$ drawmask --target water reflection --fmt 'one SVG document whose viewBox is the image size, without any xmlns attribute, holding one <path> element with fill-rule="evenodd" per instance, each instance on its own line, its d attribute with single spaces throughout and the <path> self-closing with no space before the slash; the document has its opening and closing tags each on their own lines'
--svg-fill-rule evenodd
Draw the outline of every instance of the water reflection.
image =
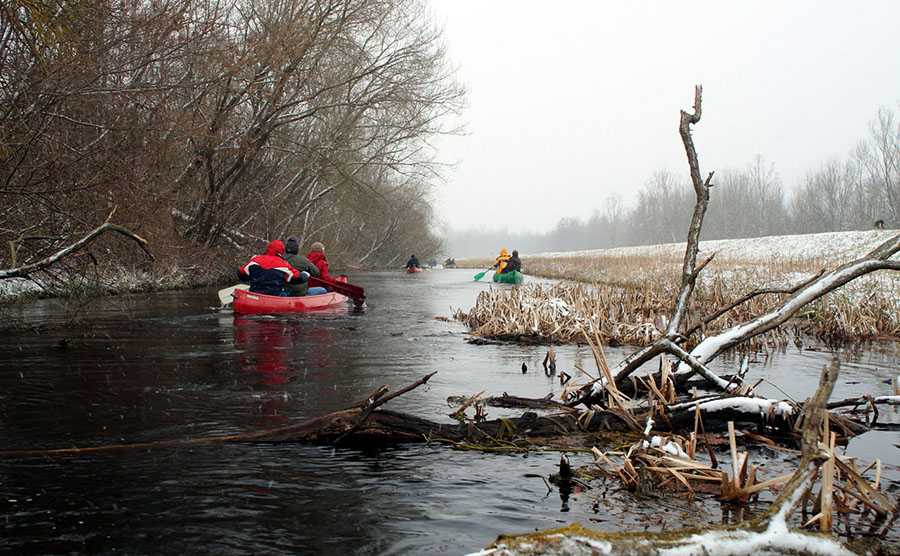
<svg viewBox="0 0 900 556">
<path fill-rule="evenodd" d="M 240 354 L 239 361 L 241 370 L 251 375 L 259 377 L 259 384 L 269 386 L 284 384 L 289 381 L 290 375 L 287 361 L 288 351 L 295 341 L 302 333 L 300 325 L 296 322 L 254 318 L 235 317 L 233 321 L 233 329 L 234 345 Z"/>
</svg>

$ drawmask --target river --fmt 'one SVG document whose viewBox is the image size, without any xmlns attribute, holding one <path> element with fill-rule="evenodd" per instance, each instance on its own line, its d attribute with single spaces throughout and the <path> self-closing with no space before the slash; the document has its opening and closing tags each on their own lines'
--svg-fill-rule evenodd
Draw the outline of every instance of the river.
<svg viewBox="0 0 900 556">
<path fill-rule="evenodd" d="M 350 279 L 368 290 L 368 310 L 358 315 L 347 310 L 278 318 L 237 318 L 229 311 L 218 312 L 215 290 L 194 290 L 80 300 L 42 300 L 2 311 L 8 328 L 0 341 L 0 450 L 83 447 L 218 435 L 270 428 L 342 408 L 385 383 L 395 390 L 437 370 L 430 383 L 389 403 L 390 408 L 449 423 L 447 396 L 481 392 L 535 397 L 560 392 L 559 380 L 542 373 L 543 346 L 469 345 L 463 325 L 434 318 L 451 316 L 453 308 L 470 309 L 478 292 L 493 285 L 473 282 L 470 269 L 416 273 L 359 273 Z M 720 503 L 669 496 L 638 497 L 609 485 L 574 494 L 567 502 L 533 475 L 555 472 L 560 454 L 494 455 L 423 444 L 371 451 L 285 444 L 227 444 L 195 447 L 139 449 L 61 457 L 0 457 L 0 548 L 11 553 L 242 554 L 460 554 L 478 550 L 502 534 L 554 527 L 576 521 L 602 530 L 654 530 L 728 521 L 732 514 Z M 814 390 L 819 370 L 837 355 L 844 363 L 834 399 L 862 394 L 886 395 L 900 365 L 900 351 L 895 343 L 836 351 L 814 344 L 757 357 L 749 379 L 767 378 L 760 390 L 769 395 L 802 399 Z M 897 432 L 870 432 L 851 441 L 847 451 L 868 460 L 882 458 L 894 497 L 900 480 Z M 559 347 L 559 368 L 572 374 L 575 361 L 594 368 L 586 348 Z M 628 349 L 608 349 L 611 364 L 630 353 Z M 897 422 L 896 410 L 885 408 L 880 419 Z M 725 359 L 718 368 L 733 370 L 737 363 Z M 510 412 L 488 407 L 489 418 Z M 586 456 L 572 455 L 573 464 L 588 463 Z"/>
</svg>

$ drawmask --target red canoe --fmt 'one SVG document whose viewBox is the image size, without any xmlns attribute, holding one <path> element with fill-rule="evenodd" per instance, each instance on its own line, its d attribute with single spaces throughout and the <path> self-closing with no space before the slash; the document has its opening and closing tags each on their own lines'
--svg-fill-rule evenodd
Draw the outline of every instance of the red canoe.
<svg viewBox="0 0 900 556">
<path fill-rule="evenodd" d="M 406 270 L 407 273 L 417 273 L 422 272 L 422 268 L 418 267 L 407 267 Z"/>
<path fill-rule="evenodd" d="M 333 292 L 329 292 L 324 294 L 290 297 L 273 296 L 255 293 L 243 290 L 234 290 L 233 295 L 233 310 L 235 314 L 277 314 L 306 312 L 332 308 L 346 304 L 349 298 L 343 295 Z"/>
</svg>

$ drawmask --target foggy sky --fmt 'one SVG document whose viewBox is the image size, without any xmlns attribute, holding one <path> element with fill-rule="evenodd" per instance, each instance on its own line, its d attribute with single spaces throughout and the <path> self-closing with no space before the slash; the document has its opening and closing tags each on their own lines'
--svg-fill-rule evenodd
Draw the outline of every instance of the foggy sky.
<svg viewBox="0 0 900 556">
<path fill-rule="evenodd" d="M 549 2 L 494 0 L 431 0 L 435 21 L 443 27 L 450 58 L 468 92 L 468 106 L 463 116 L 468 135 L 437 140 L 439 159 L 456 164 L 436 194 L 437 215 L 451 229 L 500 228 L 546 231 L 563 216 L 587 217 L 613 193 L 628 203 L 656 169 L 668 168 L 687 180 L 687 165 L 678 133 L 679 110 L 692 105 L 694 83 L 703 84 L 703 118 L 693 131 L 703 172 L 746 167 L 758 153 L 774 166 L 788 190 L 828 159 L 843 159 L 865 134 L 880 105 L 896 109 L 900 100 L 900 1 L 839 2 L 835 1 L 747 2 Z"/>
</svg>

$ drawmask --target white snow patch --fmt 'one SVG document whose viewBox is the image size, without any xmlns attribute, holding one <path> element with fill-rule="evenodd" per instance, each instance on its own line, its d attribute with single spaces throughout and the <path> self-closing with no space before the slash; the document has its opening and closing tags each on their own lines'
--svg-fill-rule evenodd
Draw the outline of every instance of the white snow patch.
<svg viewBox="0 0 900 556">
<path fill-rule="evenodd" d="M 746 413 L 757 412 L 761 414 L 772 414 L 783 417 L 792 415 L 794 411 L 794 407 L 788 402 L 763 398 L 734 397 L 708 401 L 699 404 L 702 412 L 713 413 L 726 410 L 733 410 Z"/>
<path fill-rule="evenodd" d="M 687 453 L 682 450 L 676 443 L 669 441 L 664 444 L 663 442 L 663 438 L 659 436 L 653 436 L 649 441 L 645 440 L 641 443 L 644 449 L 651 447 L 658 448 L 671 455 L 686 459 L 690 459 Z"/>
<path fill-rule="evenodd" d="M 552 298 L 546 303 L 552 308 L 561 316 L 568 316 L 572 310 L 570 306 L 563 300 L 558 298 Z"/>
<path fill-rule="evenodd" d="M 0 299 L 7 298 L 12 298 L 35 293 L 42 291 L 35 283 L 29 280 L 21 278 L 10 278 L 12 279 L 0 280 Z"/>
<path fill-rule="evenodd" d="M 757 534 L 747 531 L 715 531 L 693 536 L 688 539 L 689 545 L 658 550 L 659 556 L 704 556 L 712 554 L 726 556 L 796 553 L 829 556 L 854 556 L 851 552 L 838 543 L 827 538 L 793 532 L 780 524 L 773 522 L 766 531 Z"/>
</svg>

